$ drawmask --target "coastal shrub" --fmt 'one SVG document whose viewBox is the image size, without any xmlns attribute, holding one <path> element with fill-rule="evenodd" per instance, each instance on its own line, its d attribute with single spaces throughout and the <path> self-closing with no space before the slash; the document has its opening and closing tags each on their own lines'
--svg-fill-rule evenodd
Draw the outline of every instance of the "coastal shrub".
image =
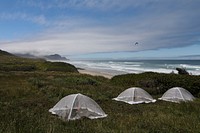
<svg viewBox="0 0 200 133">
<path fill-rule="evenodd" d="M 52 71 L 69 72 L 74 72 L 78 73 L 78 71 L 75 66 L 72 65 L 67 63 L 61 62 L 54 62 L 46 61 L 43 59 L 34 59 L 18 57 L 3 51 L 0 51 L 0 55 L 3 55 L 0 58 L 0 71 Z"/>
<path fill-rule="evenodd" d="M 186 89 L 192 93 L 193 95 L 198 97 L 200 93 L 200 76 L 186 75 L 169 74 L 155 73 L 151 73 L 147 72 L 149 73 L 135 74 L 129 74 L 116 76 L 111 79 L 111 83 L 115 85 L 118 85 L 123 87 L 126 88 L 137 86 L 142 88 L 146 90 L 151 94 L 156 94 L 154 95 L 162 94 L 172 87 L 182 87 Z"/>
<path fill-rule="evenodd" d="M 15 65 L 17 64 L 13 65 L 15 64 L 5 65 L 6 64 L 2 65 L 1 63 L 0 67 L 0 71 L 32 71 L 36 70 L 36 66 L 35 65 L 23 64 L 19 64 Z"/>
<path fill-rule="evenodd" d="M 181 87 L 186 89 L 193 94 L 193 95 L 198 96 L 198 95 L 200 91 L 200 76 L 183 75 L 166 74 L 164 76 L 160 75 L 159 75 L 156 77 L 155 78 L 159 84 L 158 85 L 159 88 L 161 93 L 163 93 L 169 89 L 169 88 L 176 87 Z"/>
<path fill-rule="evenodd" d="M 32 77 L 27 80 L 31 83 L 32 83 L 32 85 L 38 88 L 41 88 L 45 86 L 46 84 L 47 86 L 47 82 L 46 82 L 40 78 L 36 77 Z"/>
<path fill-rule="evenodd" d="M 65 80 L 66 82 L 71 84 L 78 85 L 94 85 L 95 86 L 99 84 L 100 83 L 96 80 L 92 78 L 88 77 L 84 77 L 78 76 L 79 77 L 72 76 L 74 77 L 66 77 Z"/>
<path fill-rule="evenodd" d="M 46 71 L 55 71 L 70 72 L 78 72 L 78 70 L 72 65 L 67 63 L 61 62 L 45 62 L 44 65 L 45 63 Z"/>
</svg>

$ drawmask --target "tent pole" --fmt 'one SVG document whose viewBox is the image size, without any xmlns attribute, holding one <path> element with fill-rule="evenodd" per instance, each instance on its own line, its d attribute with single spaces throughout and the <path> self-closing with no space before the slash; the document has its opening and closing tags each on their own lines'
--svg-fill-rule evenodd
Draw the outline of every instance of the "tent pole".
<svg viewBox="0 0 200 133">
<path fill-rule="evenodd" d="M 183 100 L 185 101 L 185 100 L 179 88 L 177 88 Z"/>
<path fill-rule="evenodd" d="M 133 93 L 132 101 L 135 101 L 135 90 L 134 88 L 132 93 Z"/>
<path fill-rule="evenodd" d="M 68 121 L 70 119 L 73 107 L 76 97 L 80 94 L 76 94 L 76 95 L 73 100 L 72 104 L 69 115 L 68 116 Z"/>
</svg>

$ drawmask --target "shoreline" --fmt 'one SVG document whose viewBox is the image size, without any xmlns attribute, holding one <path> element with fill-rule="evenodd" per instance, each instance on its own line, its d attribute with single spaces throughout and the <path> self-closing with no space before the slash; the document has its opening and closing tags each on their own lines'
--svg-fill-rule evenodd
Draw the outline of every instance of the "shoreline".
<svg viewBox="0 0 200 133">
<path fill-rule="evenodd" d="M 173 72 L 177 74 L 178 74 L 178 70 L 177 72 L 176 68 L 182 68 L 188 70 L 186 71 L 193 75 L 200 75 L 200 63 L 197 61 L 191 60 L 193 61 L 187 60 L 185 61 L 181 60 L 175 61 L 177 60 L 166 60 L 168 61 L 162 60 L 146 60 L 148 61 L 142 60 L 144 61 L 140 60 L 136 61 L 135 60 L 131 61 L 124 60 L 118 61 L 113 60 L 105 61 L 91 60 L 93 61 L 72 61 L 74 60 L 66 62 L 73 65 L 78 68 L 85 69 L 88 71 L 97 72 L 98 74 L 96 75 L 102 75 L 102 73 L 107 75 L 107 74 L 112 76 L 125 74 L 132 73 L 137 74 L 147 72 L 165 73 L 168 74 Z M 91 74 L 94 75 L 96 74 Z"/>
<path fill-rule="evenodd" d="M 110 79 L 115 76 L 107 73 L 106 73 L 93 70 L 91 70 L 79 68 L 78 71 L 78 72 L 82 74 L 86 74 L 94 76 L 102 76 L 106 78 Z"/>
</svg>

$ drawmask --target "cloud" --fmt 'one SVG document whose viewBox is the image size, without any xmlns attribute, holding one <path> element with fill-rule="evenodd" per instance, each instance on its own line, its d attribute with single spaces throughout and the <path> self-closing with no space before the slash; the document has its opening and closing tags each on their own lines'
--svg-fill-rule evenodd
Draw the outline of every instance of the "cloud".
<svg viewBox="0 0 200 133">
<path fill-rule="evenodd" d="M 125 0 L 127 1 L 121 0 L 49 0 L 48 2 L 40 0 L 28 0 L 30 1 L 24 0 L 19 0 L 19 4 L 20 3 L 33 7 L 39 8 L 43 10 L 48 9 L 54 9 L 58 8 L 63 9 L 67 9 L 71 8 L 78 9 L 92 9 L 104 11 L 104 10 L 107 11 L 109 10 L 116 11 L 126 10 L 128 8 L 138 8 L 154 5 L 152 4 L 156 4 L 162 6 L 162 3 L 169 3 L 171 2 L 163 1 L 161 2 L 157 0 L 145 0 L 141 1 L 137 0 Z M 179 1 L 179 4 L 183 3 L 183 1 L 176 0 Z M 172 0 L 171 1 L 172 3 Z"/>
<path fill-rule="evenodd" d="M 0 47 L 11 52 L 31 52 L 38 54 L 59 53 L 65 55 L 85 54 L 89 53 L 106 52 L 135 51 L 141 51 L 154 49 L 167 48 L 182 47 L 199 43 L 200 29 L 199 25 L 200 21 L 199 16 L 200 8 L 196 5 L 200 2 L 196 1 L 169 1 L 146 0 L 142 1 L 128 0 L 125 2 L 122 0 L 84 0 L 80 1 L 76 0 L 52 0 L 48 3 L 43 3 L 47 1 L 36 1 L 30 0 L 28 5 L 50 10 L 56 8 L 66 9 L 67 8 L 80 8 L 80 10 L 85 7 L 90 9 L 99 10 L 99 14 L 104 14 L 108 9 L 110 14 L 114 10 L 121 12 L 116 15 L 108 16 L 111 18 L 105 18 L 105 22 L 103 21 L 99 22 L 99 17 L 72 16 L 74 17 L 68 16 L 66 17 L 60 16 L 53 20 L 49 21 L 43 16 L 31 17 L 28 15 L 19 13 L 11 14 L 0 14 L 0 18 L 10 19 L 14 20 L 18 18 L 42 24 L 47 24 L 47 28 L 44 31 L 24 40 L 20 40 L 11 42 L 0 43 Z M 133 7 L 128 13 L 121 11 Z M 139 41 L 139 45 L 135 46 L 134 43 Z"/>
<path fill-rule="evenodd" d="M 28 1 L 24 0 L 20 2 L 22 3 L 33 7 L 36 7 L 42 9 L 52 9 L 59 8 L 63 9 L 70 8 L 89 8 L 104 9 L 108 9 L 116 7 L 124 8 L 128 6 L 131 1 L 132 0 L 127 0 L 127 2 L 123 2 L 122 0 L 114 0 L 116 1 L 110 0 L 49 0 L 48 2 L 39 0 L 30 0 Z M 128 4 L 125 4 L 126 3 Z"/>
<path fill-rule="evenodd" d="M 61 33 L 47 34 L 43 35 L 43 37 L 33 39 L 25 41 L 13 42 L 2 45 L 0 46 L 3 48 L 13 52 L 24 52 L 35 51 L 39 51 L 42 55 L 42 53 L 46 54 L 47 53 L 56 52 L 64 54 L 81 54 L 95 52 L 104 51 L 108 52 L 114 50 L 112 49 L 118 50 L 125 46 L 123 46 L 118 43 L 121 42 L 125 39 L 121 37 L 117 39 L 116 36 L 110 35 L 104 35 L 103 33 L 99 33 L 95 31 L 86 31 L 82 30 L 84 31 L 75 31 L 73 34 L 72 32 L 68 33 Z M 114 43 L 115 45 L 112 44 Z"/>
<path fill-rule="evenodd" d="M 156 10 L 161 11 L 167 10 L 170 11 L 177 10 L 189 7 L 191 9 L 190 7 L 193 7 L 198 8 L 198 6 L 200 3 L 200 1 L 198 0 L 191 0 L 193 1 L 185 0 L 175 0 L 177 1 L 171 0 L 164 1 L 156 0 L 141 0 L 143 1 L 137 0 L 125 0 L 127 1 L 121 0 L 50 0 L 47 2 L 44 0 L 18 0 L 18 3 L 21 4 L 33 7 L 39 8 L 43 10 L 48 9 L 70 9 L 72 8 L 80 10 L 84 9 L 84 10 L 88 9 L 104 11 L 108 11 L 108 10 L 112 11 L 112 12 L 125 10 L 130 9 L 135 9 L 139 10 L 142 8 L 143 11 L 144 9 L 144 8 Z"/>
<path fill-rule="evenodd" d="M 43 25 L 47 23 L 46 18 L 45 19 L 44 15 L 36 15 L 38 16 L 34 15 L 29 15 L 31 14 L 27 15 L 26 13 L 17 12 L 15 13 L 0 13 L 0 20 L 21 20 L 28 21 L 38 24 Z"/>
<path fill-rule="evenodd" d="M 174 14 L 168 15 L 167 16 L 159 17 L 159 20 L 156 16 L 147 18 L 139 19 L 128 19 L 130 21 L 119 24 L 105 26 L 97 25 L 90 25 L 91 21 L 88 21 L 83 18 L 79 21 L 76 19 L 72 20 L 64 20 L 53 23 L 54 27 L 55 28 L 51 28 L 44 32 L 39 34 L 31 39 L 23 40 L 16 42 L 12 42 L 5 44 L 1 44 L 1 47 L 9 51 L 16 52 L 24 52 L 37 51 L 41 54 L 58 53 L 65 55 L 83 54 L 101 52 L 108 52 L 131 51 L 139 51 L 153 49 L 175 47 L 180 47 L 193 44 L 197 39 L 198 36 L 190 36 L 191 32 L 187 33 L 188 29 L 187 25 L 178 26 L 181 20 L 180 18 L 174 19 Z M 135 46 L 134 43 L 138 40 L 139 45 Z M 167 20 L 173 18 L 173 22 L 165 21 Z M 85 21 L 81 21 L 82 19 Z"/>
</svg>

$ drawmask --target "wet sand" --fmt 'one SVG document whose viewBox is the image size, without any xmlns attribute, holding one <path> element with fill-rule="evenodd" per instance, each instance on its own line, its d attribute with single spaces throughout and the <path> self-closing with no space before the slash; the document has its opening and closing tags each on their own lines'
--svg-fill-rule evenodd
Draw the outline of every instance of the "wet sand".
<svg viewBox="0 0 200 133">
<path fill-rule="evenodd" d="M 102 76 L 106 78 L 110 79 L 114 76 L 113 75 L 106 73 L 101 72 L 92 70 L 81 69 L 77 70 L 80 72 L 78 73 L 85 74 L 86 74 L 94 76 Z"/>
</svg>

